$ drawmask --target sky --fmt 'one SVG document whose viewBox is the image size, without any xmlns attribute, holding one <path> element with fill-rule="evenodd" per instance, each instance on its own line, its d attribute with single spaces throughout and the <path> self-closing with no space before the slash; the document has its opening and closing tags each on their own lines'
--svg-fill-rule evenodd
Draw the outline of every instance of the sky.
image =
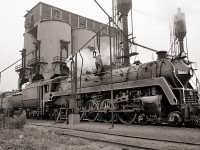
<svg viewBox="0 0 200 150">
<path fill-rule="evenodd" d="M 200 45 L 199 41 L 200 31 L 199 29 L 200 25 L 200 0 L 132 0 L 133 14 L 133 34 L 136 38 L 136 42 L 142 45 L 158 50 L 164 50 L 168 51 L 170 48 L 170 32 L 169 28 L 171 19 L 175 14 L 179 6 L 184 13 L 186 17 L 187 37 L 187 44 L 189 57 L 190 61 L 197 62 L 197 65 L 200 66 Z M 1 48 L 0 59 L 0 72 L 21 58 L 20 50 L 23 49 L 23 33 L 25 32 L 24 25 L 24 16 L 27 10 L 29 10 L 41 1 L 35 0 L 0 0 L 0 16 L 1 20 L 0 29 L 0 44 Z M 40 0 L 43 2 L 60 8 L 77 14 L 81 14 L 82 16 L 96 20 L 103 23 L 108 23 L 108 17 L 104 13 L 97 5 L 93 0 Z M 18 75 L 15 71 L 15 67 L 21 63 L 18 63 L 1 74 L 0 91 L 8 91 L 13 89 L 17 89 Z M 136 47 L 138 53 L 140 54 L 136 57 L 142 62 L 146 62 L 156 58 L 156 54 L 152 52 L 139 47 Z M 112 0 L 96 0 L 108 13 L 108 14 L 112 15 Z M 196 75 L 200 78 L 200 71 L 196 71 Z M 131 15 L 129 12 L 129 20 Z M 186 42 L 186 39 L 183 40 Z"/>
</svg>

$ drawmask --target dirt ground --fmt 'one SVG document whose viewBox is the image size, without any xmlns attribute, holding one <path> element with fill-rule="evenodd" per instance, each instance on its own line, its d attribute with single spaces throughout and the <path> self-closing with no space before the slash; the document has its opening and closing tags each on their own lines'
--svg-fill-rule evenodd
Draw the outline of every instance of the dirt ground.
<svg viewBox="0 0 200 150">
<path fill-rule="evenodd" d="M 1 129 L 0 132 L 0 150 L 116 150 L 119 148 L 118 147 L 110 145 L 103 143 L 97 142 L 79 138 L 71 137 L 64 135 L 57 135 L 54 131 L 50 131 L 28 127 L 26 126 L 24 129 L 20 130 Z"/>
<path fill-rule="evenodd" d="M 142 137 L 159 139 L 176 141 L 189 142 L 200 144 L 200 132 L 199 128 L 190 128 L 180 127 L 174 128 L 166 126 L 151 126 L 129 125 L 115 124 L 115 128 L 110 129 L 111 124 L 99 123 L 95 123 L 83 122 L 79 124 L 72 127 L 70 125 L 62 124 L 57 124 L 53 121 L 33 120 L 27 120 L 27 123 L 23 129 L 19 130 L 13 129 L 14 130 L 8 129 L 0 129 L 0 150 L 121 150 L 123 149 L 116 145 L 111 145 L 107 143 L 98 142 L 94 140 L 89 140 L 81 138 L 77 138 L 59 134 L 53 129 L 48 129 L 44 127 L 37 127 L 31 126 L 31 123 L 37 123 L 47 125 L 54 125 L 60 127 L 65 127 L 75 129 L 79 129 L 94 130 L 101 133 L 111 133 L 122 134 L 133 136 L 140 136 Z M 171 145 L 166 146 L 161 149 L 182 149 Z"/>
</svg>

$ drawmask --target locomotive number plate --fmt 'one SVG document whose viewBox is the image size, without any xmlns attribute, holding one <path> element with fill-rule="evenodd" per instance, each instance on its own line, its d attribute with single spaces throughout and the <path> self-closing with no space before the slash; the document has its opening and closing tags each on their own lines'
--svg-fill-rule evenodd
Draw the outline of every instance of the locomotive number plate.
<svg viewBox="0 0 200 150">
<path fill-rule="evenodd" d="M 178 74 L 188 74 L 188 71 L 186 70 L 178 70 Z"/>
</svg>

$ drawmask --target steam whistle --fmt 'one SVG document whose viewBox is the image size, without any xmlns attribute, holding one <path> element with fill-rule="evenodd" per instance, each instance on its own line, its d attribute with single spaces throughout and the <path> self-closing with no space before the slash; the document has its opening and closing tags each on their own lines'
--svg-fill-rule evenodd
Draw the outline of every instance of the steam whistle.
<svg viewBox="0 0 200 150">
<path fill-rule="evenodd" d="M 176 16 L 175 14 L 174 21 L 174 33 L 179 42 L 179 44 L 180 52 L 179 57 L 184 58 L 186 57 L 186 55 L 184 51 L 184 47 L 183 40 L 186 35 L 186 26 L 185 15 L 182 11 L 181 13 L 181 9 L 179 7 Z"/>
</svg>

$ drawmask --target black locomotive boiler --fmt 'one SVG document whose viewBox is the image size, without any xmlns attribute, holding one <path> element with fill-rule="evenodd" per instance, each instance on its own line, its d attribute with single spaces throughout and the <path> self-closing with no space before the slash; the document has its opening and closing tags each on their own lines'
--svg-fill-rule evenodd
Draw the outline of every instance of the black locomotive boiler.
<svg viewBox="0 0 200 150">
<path fill-rule="evenodd" d="M 158 52 L 158 60 L 147 63 L 135 65 L 134 64 L 128 67 L 112 70 L 113 74 L 112 78 L 113 92 L 114 97 L 113 102 L 113 110 L 115 119 L 119 119 L 123 123 L 131 123 L 135 121 L 141 124 L 145 124 L 149 122 L 159 123 L 166 122 L 173 125 L 177 125 L 183 123 L 189 123 L 192 121 L 197 124 L 199 123 L 199 102 L 198 91 L 192 88 L 192 87 L 188 81 L 192 77 L 193 73 L 192 68 L 188 66 L 182 57 L 178 57 L 173 59 L 168 58 L 165 51 Z M 32 84 L 23 89 L 21 94 L 16 94 L 12 96 L 11 104 L 15 108 L 25 107 L 29 117 L 41 115 L 51 117 L 56 116 L 55 111 L 63 106 L 73 109 L 74 103 L 77 107 L 76 111 L 80 113 L 82 119 L 87 119 L 90 121 L 102 120 L 105 122 L 111 122 L 112 118 L 111 112 L 112 108 L 111 95 L 111 75 L 110 70 L 106 70 L 100 74 L 89 74 L 85 76 L 82 76 L 81 80 L 77 78 L 76 102 L 72 101 L 71 78 L 67 77 L 68 76 L 54 78 L 48 81 L 45 81 Z"/>
</svg>

